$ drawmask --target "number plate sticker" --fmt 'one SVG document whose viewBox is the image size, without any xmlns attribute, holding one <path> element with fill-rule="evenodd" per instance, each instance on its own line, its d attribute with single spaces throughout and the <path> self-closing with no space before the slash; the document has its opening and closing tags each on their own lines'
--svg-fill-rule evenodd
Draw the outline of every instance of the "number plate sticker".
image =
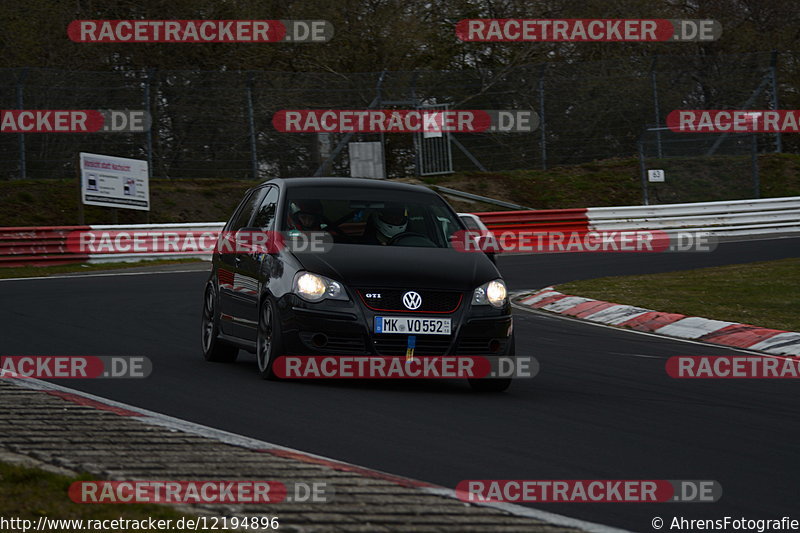
<svg viewBox="0 0 800 533">
<path fill-rule="evenodd" d="M 375 316 L 375 333 L 390 334 L 410 334 L 433 335 L 451 335 L 451 319 L 447 318 L 425 318 L 403 317 L 393 317 Z"/>
</svg>

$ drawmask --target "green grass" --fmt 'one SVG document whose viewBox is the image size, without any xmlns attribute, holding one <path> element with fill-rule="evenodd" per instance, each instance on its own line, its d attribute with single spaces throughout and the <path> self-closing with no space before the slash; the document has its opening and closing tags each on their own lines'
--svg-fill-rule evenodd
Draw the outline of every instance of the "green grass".
<svg viewBox="0 0 800 533">
<path fill-rule="evenodd" d="M 53 519 L 96 519 L 100 520 L 121 518 L 142 520 L 151 517 L 156 520 L 163 519 L 172 519 L 173 523 L 184 515 L 165 505 L 123 504 L 80 504 L 71 501 L 68 496 L 68 490 L 72 482 L 90 480 L 89 476 L 69 477 L 30 467 L 0 463 L 0 516 L 8 519 L 12 517 L 33 520 L 35 525 L 40 515 Z M 72 533 L 76 529 L 66 528 L 51 531 Z"/>
<path fill-rule="evenodd" d="M 640 205 L 642 201 L 639 162 L 637 158 L 617 158 L 574 165 L 555 167 L 545 170 L 524 169 L 498 172 L 470 172 L 422 178 L 425 183 L 453 188 L 540 209 L 554 209 L 611 206 Z M 666 183 L 649 185 L 651 203 L 673 203 L 741 199 L 752 198 L 754 194 L 749 157 L 735 156 L 711 156 L 690 158 L 652 159 L 647 161 L 648 168 L 663 168 L 666 173 Z M 800 156 L 796 154 L 764 154 L 759 156 L 761 198 L 800 195 Z M 491 210 L 503 210 L 495 207 Z"/>
<path fill-rule="evenodd" d="M 152 260 L 133 262 L 107 263 L 99 264 L 71 264 L 52 266 L 0 267 L 0 279 L 32 277 L 40 277 L 67 273 L 101 271 L 131 268 L 145 266 L 186 263 L 198 263 L 199 259 L 188 258 L 186 259 L 164 260 Z"/>
<path fill-rule="evenodd" d="M 572 282 L 560 285 L 556 289 L 562 293 L 618 303 L 633 305 L 654 310 L 742 323 L 788 331 L 800 331 L 800 314 L 796 311 L 800 298 L 800 257 L 782 260 L 752 263 L 657 274 L 611 277 Z"/>
<path fill-rule="evenodd" d="M 450 175 L 422 177 L 423 183 L 448 187 L 538 209 L 551 209 L 635 205 L 642 203 L 638 159 L 631 156 L 550 168 L 546 170 L 530 169 L 490 172 L 460 172 Z M 667 182 L 650 186 L 651 203 L 707 201 L 750 198 L 753 194 L 749 157 L 712 156 L 706 157 L 648 160 L 648 168 L 665 168 Z M 150 223 L 226 221 L 246 191 L 258 182 L 250 180 L 216 179 L 152 179 L 150 183 L 151 200 Z M 78 224 L 78 184 L 76 179 L 0 180 L 0 226 L 65 226 Z M 759 160 L 762 198 L 800 195 L 800 154 L 761 154 Z M 104 207 L 84 206 L 85 224 L 109 224 L 113 222 L 113 210 Z M 149 214 L 142 211 L 119 209 L 117 215 L 120 224 L 145 223 Z M 452 205 L 461 211 L 504 210 L 493 205 L 453 200 Z"/>
<path fill-rule="evenodd" d="M 212 222 L 227 220 L 247 190 L 255 185 L 256 181 L 223 179 L 201 179 L 175 180 L 155 179 L 150 181 L 151 210 L 149 216 L 149 223 Z M 41 179 L 37 180 L 0 180 L 0 227 L 29 226 L 66 226 L 79 224 L 79 203 L 78 184 L 76 179 Z M 114 219 L 113 210 L 105 207 L 84 206 L 84 224 L 112 224 Z M 117 215 L 119 224 L 140 224 L 148 222 L 148 212 L 118 208 Z"/>
</svg>

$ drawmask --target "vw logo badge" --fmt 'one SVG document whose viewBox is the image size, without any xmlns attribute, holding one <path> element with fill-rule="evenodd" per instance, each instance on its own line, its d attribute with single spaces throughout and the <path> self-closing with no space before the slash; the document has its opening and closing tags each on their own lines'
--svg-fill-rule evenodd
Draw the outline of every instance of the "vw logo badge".
<svg viewBox="0 0 800 533">
<path fill-rule="evenodd" d="M 420 294 L 414 291 L 408 291 L 403 295 L 402 300 L 405 307 L 411 310 L 417 309 L 422 305 L 422 300 Z"/>
</svg>

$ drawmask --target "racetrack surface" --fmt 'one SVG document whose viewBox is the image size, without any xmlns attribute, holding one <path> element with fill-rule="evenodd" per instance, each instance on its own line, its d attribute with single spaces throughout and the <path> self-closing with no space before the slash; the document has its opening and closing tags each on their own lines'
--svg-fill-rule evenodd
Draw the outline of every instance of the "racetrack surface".
<svg viewBox="0 0 800 533">
<path fill-rule="evenodd" d="M 672 355 L 717 355 L 739 353 L 735 350 L 650 336 L 523 311 L 514 312 L 519 354 L 536 356 L 542 367 L 536 379 L 515 382 L 505 395 L 475 395 L 462 382 L 439 381 L 398 383 L 342 382 L 264 382 L 257 377 L 254 357 L 244 352 L 235 365 L 212 364 L 203 361 L 199 345 L 201 293 L 207 276 L 204 272 L 115 275 L 0 282 L 3 355 L 146 355 L 154 362 L 154 373 L 146 380 L 69 380 L 60 384 L 191 421 L 372 468 L 452 487 L 465 479 L 714 479 L 724 488 L 721 501 L 709 504 L 537 504 L 535 508 L 636 531 L 651 531 L 652 517 L 721 518 L 726 516 L 769 519 L 799 513 L 796 498 L 800 465 L 795 446 L 800 437 L 797 383 L 791 380 L 737 381 L 677 381 L 665 376 L 664 361 Z M 798 256 L 800 238 L 723 244 L 712 254 L 568 254 L 501 257 L 498 262 L 512 289 L 532 289 L 570 280 L 616 274 L 652 272 Z"/>
</svg>

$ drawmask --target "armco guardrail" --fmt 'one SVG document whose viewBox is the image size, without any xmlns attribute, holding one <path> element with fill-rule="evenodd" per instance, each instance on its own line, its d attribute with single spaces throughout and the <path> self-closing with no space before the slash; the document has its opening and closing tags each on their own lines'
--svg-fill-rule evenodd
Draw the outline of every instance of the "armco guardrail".
<svg viewBox="0 0 800 533">
<path fill-rule="evenodd" d="M 54 265 L 87 261 L 90 257 L 86 254 L 79 254 L 69 251 L 66 244 L 67 236 L 70 232 L 90 229 L 90 226 L 73 226 L 71 227 L 14 227 L 0 228 L 0 266 L 18 266 L 31 264 Z"/>
<path fill-rule="evenodd" d="M 220 231 L 225 223 L 207 223 L 142 224 L 134 225 L 101 225 L 46 227 L 12 227 L 0 228 L 0 267 L 23 266 L 27 265 L 48 266 L 73 263 L 98 263 L 116 261 L 136 261 L 146 259 L 163 259 L 197 257 L 208 257 L 208 254 L 187 255 L 178 255 L 167 253 L 152 253 L 148 254 L 136 253 L 123 254 L 117 253 L 91 254 L 75 252 L 75 246 L 68 246 L 67 240 L 68 236 L 77 232 L 90 230 L 123 232 L 144 231 L 162 232 L 167 231 Z"/>
<path fill-rule="evenodd" d="M 800 197 L 777 198 L 720 202 L 710 202 L 645 206 L 604 207 L 597 208 L 477 213 L 492 232 L 510 231 L 575 232 L 633 230 L 661 230 L 667 233 L 687 230 L 707 233 L 723 238 L 762 238 L 800 234 Z"/>
<path fill-rule="evenodd" d="M 489 230 L 494 232 L 524 230 L 534 229 L 544 231 L 587 231 L 589 222 L 586 208 L 578 209 L 536 210 L 474 213 L 479 216 Z"/>
<path fill-rule="evenodd" d="M 216 233 L 222 230 L 226 222 L 212 222 L 208 223 L 181 223 L 146 225 L 99 225 L 89 226 L 92 231 L 114 231 L 131 232 L 138 231 L 207 232 L 212 232 Z M 87 262 L 92 263 L 136 261 L 147 259 L 182 259 L 193 258 L 210 259 L 210 254 L 206 253 L 192 254 L 183 253 L 178 255 L 168 252 L 160 253 L 119 253 L 91 254 Z"/>
<path fill-rule="evenodd" d="M 753 238 L 800 233 L 800 197 L 775 198 L 721 202 L 710 202 L 645 206 L 587 208 L 587 215 L 590 230 L 604 231 L 645 229 L 650 230 L 662 230 L 668 233 L 687 230 L 707 232 L 721 238 L 749 237 Z"/>
<path fill-rule="evenodd" d="M 476 213 L 492 232 L 517 232 L 523 231 L 562 232 L 578 232 L 631 230 L 694 231 L 705 232 L 724 238 L 764 238 L 800 234 L 800 196 L 768 199 L 680 204 L 547 210 L 534 210 Z M 167 253 L 125 253 L 81 254 L 67 247 L 67 236 L 72 232 L 83 230 L 128 232 L 139 231 L 164 232 L 168 231 L 219 232 L 224 222 L 206 223 L 155 224 L 147 225 L 101 225 L 89 226 L 0 228 L 0 266 L 47 265 L 81 262 L 100 263 L 104 262 L 183 257 L 197 257 L 208 258 L 208 254 L 178 255 Z"/>
</svg>

